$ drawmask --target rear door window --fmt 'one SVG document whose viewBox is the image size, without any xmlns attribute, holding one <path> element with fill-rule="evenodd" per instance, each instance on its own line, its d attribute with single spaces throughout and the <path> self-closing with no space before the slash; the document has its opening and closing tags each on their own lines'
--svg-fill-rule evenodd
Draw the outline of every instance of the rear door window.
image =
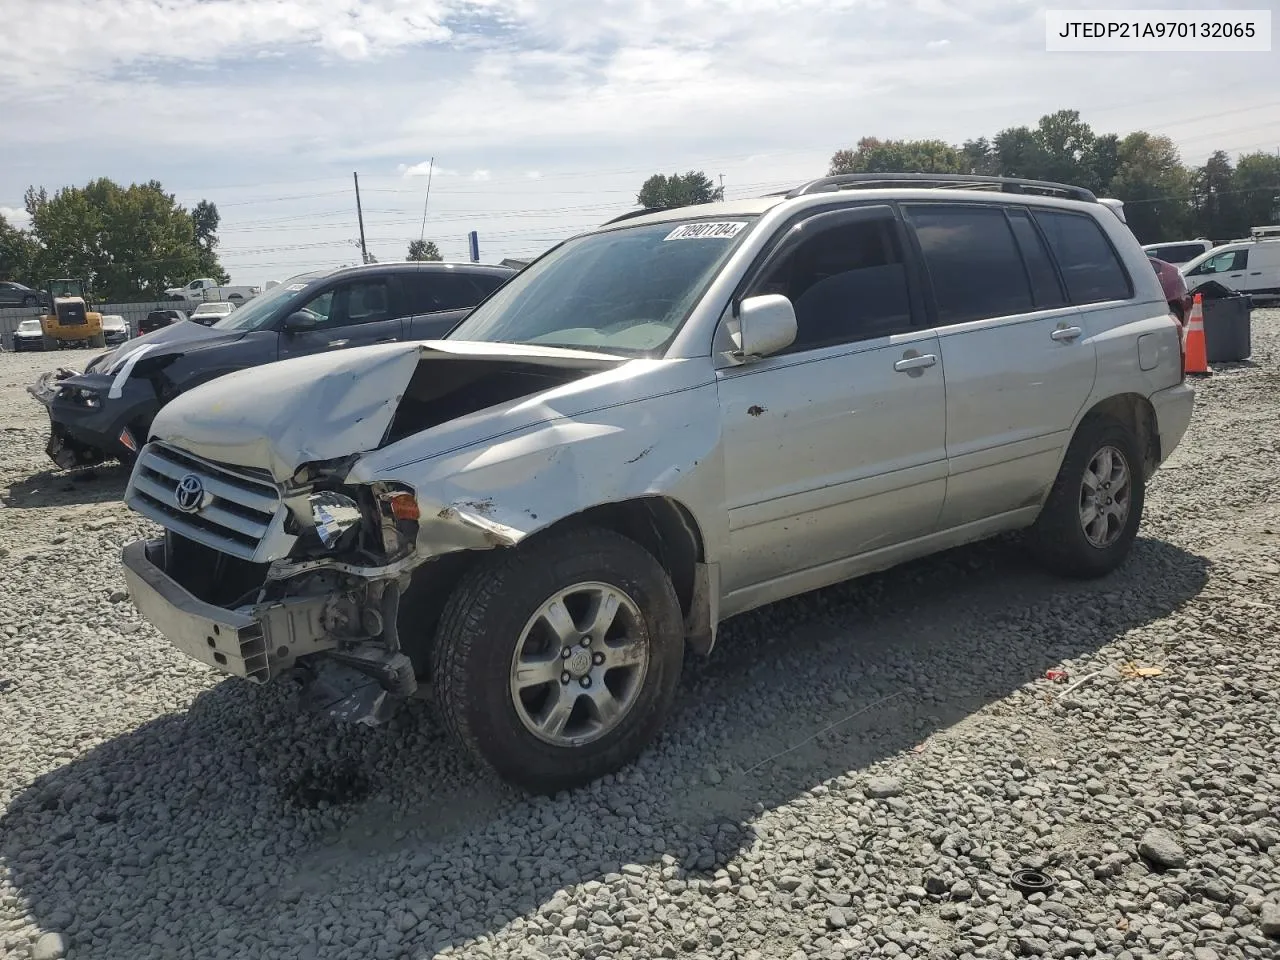
<svg viewBox="0 0 1280 960">
<path fill-rule="evenodd" d="M 419 270 L 407 274 L 404 279 L 408 291 L 410 311 L 412 315 L 469 308 L 474 306 L 501 282 L 496 280 L 492 287 L 483 287 L 477 282 L 480 278 L 468 274 L 442 270 Z"/>
<path fill-rule="evenodd" d="M 1115 250 L 1099 225 L 1089 215 L 1045 210 L 1036 210 L 1033 216 L 1041 228 L 1056 259 L 1072 303 L 1078 305 L 1128 299 L 1134 295 L 1131 281 Z"/>
<path fill-rule="evenodd" d="M 1032 312 L 1035 308 L 1028 274 L 1003 208 L 954 205 L 910 205 L 906 207 L 907 217 L 917 236 L 932 287 L 940 325 L 956 324 L 984 318 L 1006 316 Z"/>
</svg>

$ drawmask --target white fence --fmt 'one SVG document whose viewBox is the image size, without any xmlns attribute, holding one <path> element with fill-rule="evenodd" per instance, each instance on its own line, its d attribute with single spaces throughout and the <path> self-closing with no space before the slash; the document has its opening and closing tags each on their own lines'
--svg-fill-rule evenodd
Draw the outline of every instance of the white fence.
<svg viewBox="0 0 1280 960">
<path fill-rule="evenodd" d="M 131 337 L 138 336 L 138 324 L 150 311 L 158 309 L 177 309 L 188 314 L 198 306 L 198 302 L 172 301 L 149 303 L 107 304 L 92 303 L 92 309 L 96 312 L 123 316 L 131 332 Z M 3 340 L 4 349 L 11 349 L 11 334 L 24 319 L 38 319 L 44 311 L 39 307 L 4 308 L 0 307 L 0 336 Z"/>
</svg>

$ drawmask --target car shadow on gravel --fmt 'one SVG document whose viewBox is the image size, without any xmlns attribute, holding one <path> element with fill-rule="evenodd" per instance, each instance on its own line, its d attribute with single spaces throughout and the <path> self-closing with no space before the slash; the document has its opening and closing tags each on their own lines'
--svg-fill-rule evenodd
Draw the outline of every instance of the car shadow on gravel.
<svg viewBox="0 0 1280 960">
<path fill-rule="evenodd" d="M 114 461 L 97 467 L 70 471 L 44 470 L 10 484 L 0 498 L 6 507 L 14 509 L 27 509 L 121 501 L 131 469 Z"/>
<path fill-rule="evenodd" d="M 1008 541 L 976 545 L 771 606 L 727 622 L 713 657 L 688 672 L 666 734 L 630 768 L 570 795 L 531 799 L 498 784 L 463 760 L 444 738 L 425 704 L 411 703 L 382 731 L 322 724 L 299 710 L 288 691 L 227 681 L 198 696 L 187 714 L 169 714 L 113 739 L 40 778 L 15 797 L 0 822 L 0 852 L 27 910 L 43 928 L 63 932 L 80 957 L 203 956 L 432 956 L 434 951 L 494 932 L 547 904 L 566 886 L 604 879 L 629 864 L 662 864 L 672 880 L 711 876 L 757 842 L 754 823 L 760 811 L 800 799 L 834 778 L 859 778 L 877 761 L 906 754 L 1023 688 L 1052 690 L 1045 669 L 1091 654 L 1129 631 L 1169 614 L 1198 594 L 1208 579 L 1209 561 L 1167 543 L 1140 538 L 1126 567 L 1101 582 L 1066 582 L 1035 572 Z M 977 718 L 981 723 L 1019 722 L 1021 695 Z M 330 938 L 354 945 L 363 936 L 366 946 L 344 954 Z M 328 923 L 358 931 L 339 939 Z M 833 864 L 845 855 L 832 843 Z"/>
</svg>

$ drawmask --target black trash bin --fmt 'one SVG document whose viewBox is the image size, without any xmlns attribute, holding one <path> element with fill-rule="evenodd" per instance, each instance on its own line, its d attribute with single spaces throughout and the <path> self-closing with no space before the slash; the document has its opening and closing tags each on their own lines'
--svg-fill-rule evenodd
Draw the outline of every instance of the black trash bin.
<svg viewBox="0 0 1280 960">
<path fill-rule="evenodd" d="M 1229 289 L 1215 281 L 1210 281 L 1194 291 L 1203 295 L 1203 310 L 1207 361 L 1211 364 L 1246 360 L 1251 354 L 1251 321 L 1252 297 Z"/>
</svg>

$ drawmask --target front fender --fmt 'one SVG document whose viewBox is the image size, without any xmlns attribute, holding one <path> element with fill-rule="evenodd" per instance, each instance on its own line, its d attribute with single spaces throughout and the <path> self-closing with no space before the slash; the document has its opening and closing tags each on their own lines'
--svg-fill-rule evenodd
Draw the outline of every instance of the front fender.
<svg viewBox="0 0 1280 960">
<path fill-rule="evenodd" d="M 421 513 L 417 548 L 423 559 L 458 550 L 509 546 L 595 506 L 657 496 L 670 497 L 690 511 L 702 534 L 707 563 L 716 562 L 727 537 L 727 515 L 723 508 L 724 472 L 718 399 L 713 382 L 630 403 L 623 403 L 572 417 L 556 417 L 504 436 L 391 469 L 375 469 L 370 458 L 355 462 L 347 482 L 365 483 L 388 481 L 407 484 L 416 491 Z M 379 452 L 378 460 L 395 459 L 396 447 L 408 447 L 414 437 Z"/>
</svg>

